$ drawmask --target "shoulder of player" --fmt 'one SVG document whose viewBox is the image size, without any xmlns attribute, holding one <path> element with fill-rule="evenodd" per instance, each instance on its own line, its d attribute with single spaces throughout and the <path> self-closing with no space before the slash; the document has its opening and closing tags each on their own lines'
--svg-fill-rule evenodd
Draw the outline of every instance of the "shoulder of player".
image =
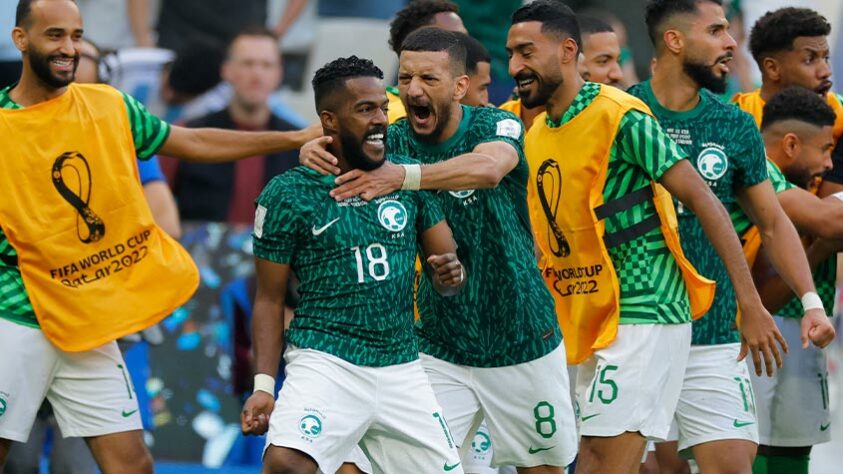
<svg viewBox="0 0 843 474">
<path fill-rule="evenodd" d="M 268 200 L 284 202 L 293 204 L 302 201 L 302 197 L 312 192 L 316 188 L 323 188 L 321 176 L 316 172 L 304 166 L 298 166 L 272 178 L 266 185 L 261 193 L 259 200 Z"/>
<path fill-rule="evenodd" d="M 520 140 L 524 132 L 524 127 L 522 121 L 512 113 L 508 111 L 492 107 L 474 107 L 472 113 L 468 127 L 468 132 L 473 136 L 480 138 L 484 141 L 489 141 L 489 137 L 507 138 L 516 141 Z"/>
</svg>

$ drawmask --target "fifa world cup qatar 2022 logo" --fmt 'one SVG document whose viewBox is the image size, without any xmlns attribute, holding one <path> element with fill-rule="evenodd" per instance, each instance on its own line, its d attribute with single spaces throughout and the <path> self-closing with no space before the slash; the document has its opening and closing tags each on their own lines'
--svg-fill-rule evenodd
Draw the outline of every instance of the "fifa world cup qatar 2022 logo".
<svg viewBox="0 0 843 474">
<path fill-rule="evenodd" d="M 103 221 L 89 206 L 93 181 L 90 166 L 87 160 L 81 153 L 74 151 L 64 153 L 55 159 L 52 169 L 52 179 L 54 187 L 61 197 L 73 207 L 77 214 L 77 235 L 80 241 L 87 244 L 99 241 L 104 237 L 106 228 Z"/>
</svg>

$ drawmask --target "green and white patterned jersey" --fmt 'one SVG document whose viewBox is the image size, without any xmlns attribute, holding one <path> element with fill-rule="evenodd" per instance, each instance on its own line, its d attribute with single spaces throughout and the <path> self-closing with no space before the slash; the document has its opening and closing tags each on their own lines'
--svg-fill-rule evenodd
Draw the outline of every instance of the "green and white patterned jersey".
<svg viewBox="0 0 843 474">
<path fill-rule="evenodd" d="M 691 322 L 690 306 L 686 287 L 678 264 L 667 246 L 661 231 L 657 228 L 631 240 L 607 250 L 617 274 L 620 292 L 620 324 L 678 324 Z M 630 110 L 621 119 L 610 152 L 603 194 L 605 202 L 613 201 L 656 182 L 673 166 L 687 156 L 665 133 L 653 117 L 637 110 Z M 654 201 L 648 200 L 604 219 L 606 234 L 626 230 L 657 214 Z M 559 127 L 573 120 L 594 101 L 602 89 L 598 83 L 586 82 L 558 122 L 545 118 L 549 128 Z"/>
<path fill-rule="evenodd" d="M 255 256 L 272 262 L 289 264 L 300 280 L 300 300 L 287 335 L 289 344 L 329 353 L 357 365 L 381 367 L 417 360 L 419 351 L 413 331 L 413 291 L 418 235 L 442 220 L 443 216 L 434 197 L 427 192 L 398 192 L 367 202 L 356 197 L 339 203 L 328 195 L 334 185 L 334 177 L 321 175 L 305 167 L 297 167 L 272 179 L 259 196 L 253 238 Z M 391 161 L 410 163 L 406 158 L 390 156 Z"/>
<path fill-rule="evenodd" d="M 470 151 L 482 143 L 501 141 L 513 146 L 519 155 L 519 164 L 494 188 L 450 192 L 440 191 L 437 195 L 458 246 L 458 254 L 467 274 L 467 282 L 461 293 L 453 298 L 442 298 L 425 278 L 421 280 L 418 296 L 419 321 L 416 327 L 421 351 L 434 357 L 456 364 L 480 367 L 499 367 L 527 362 L 548 354 L 561 343 L 561 332 L 556 319 L 554 303 L 538 270 L 526 201 L 528 170 L 523 151 L 523 127 L 518 119 L 508 112 L 492 108 L 462 106 L 463 115 L 456 133 L 444 143 L 433 145 L 417 140 L 407 119 L 398 120 L 388 128 L 387 149 L 391 152 L 410 156 L 426 164 L 437 163 Z"/>
<path fill-rule="evenodd" d="M 17 263 L 17 253 L 0 229 L 0 318 L 34 328 L 40 328 L 23 282 Z M 148 112 L 142 104 L 127 94 L 123 94 L 136 153 L 139 159 L 148 159 L 155 154 L 168 137 L 170 130 L 170 125 Z M 23 108 L 9 97 L 10 87 L 0 90 L 0 109 L 18 109 Z"/>
<path fill-rule="evenodd" d="M 655 98 L 649 80 L 632 87 L 629 92 L 643 100 L 650 108 L 665 130 L 688 154 L 692 164 L 729 213 L 734 224 L 737 217 L 743 214 L 736 197 L 739 191 L 765 181 L 768 177 L 764 144 L 753 118 L 733 105 L 721 102 L 715 95 L 703 88 L 700 92 L 700 101 L 693 109 L 683 112 L 675 112 L 662 107 Z M 696 216 L 677 202 L 677 214 L 682 247 L 687 257 L 702 275 L 717 282 L 714 302 L 706 315 L 693 323 L 692 345 L 710 345 L 740 342 L 738 331 L 734 329 L 737 306 L 735 292 L 723 262 L 709 240 Z"/>
</svg>

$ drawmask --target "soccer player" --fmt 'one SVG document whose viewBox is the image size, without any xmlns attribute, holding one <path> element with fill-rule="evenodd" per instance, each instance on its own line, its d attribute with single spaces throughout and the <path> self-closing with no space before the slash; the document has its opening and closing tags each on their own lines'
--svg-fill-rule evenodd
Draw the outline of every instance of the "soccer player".
<svg viewBox="0 0 843 474">
<path fill-rule="evenodd" d="M 356 197 L 337 202 L 327 195 L 334 187 L 333 179 L 301 166 L 272 180 L 258 198 L 254 232 L 257 278 L 253 331 L 256 360 L 255 392 L 245 404 L 242 416 L 243 432 L 261 434 L 269 428 L 264 466 L 269 472 L 335 472 L 359 442 L 378 472 L 461 472 L 459 457 L 421 364 L 412 325 L 412 297 L 417 241 L 425 251 L 430 285 L 444 297 L 451 297 L 465 282 L 452 235 L 432 194 L 398 191 L 368 202 Z M 342 171 L 376 169 L 385 163 L 386 100 L 381 71 L 370 61 L 353 56 L 332 61 L 316 72 L 313 81 L 316 104 L 325 133 L 334 139 L 331 149 Z M 301 298 L 287 336 L 286 377 L 274 410 L 274 376 L 284 341 L 283 318 L 284 289 L 291 270 L 299 277 Z M 390 153 L 391 163 L 411 163 L 405 157 Z"/>
<path fill-rule="evenodd" d="M 484 416 L 494 449 L 492 465 L 514 465 L 523 473 L 561 473 L 576 454 L 576 437 L 562 342 L 552 300 L 537 269 L 526 203 L 527 164 L 523 155 L 521 122 L 507 112 L 488 107 L 472 108 L 458 103 L 466 91 L 465 49 L 453 33 L 432 27 L 416 31 L 403 42 L 399 66 L 399 87 L 402 101 L 409 112 L 407 118 L 389 126 L 387 146 L 391 153 L 406 154 L 423 162 L 420 167 L 387 163 L 374 171 L 355 170 L 335 178 L 339 186 L 331 192 L 338 201 L 357 195 L 369 200 L 401 189 L 437 189 L 470 281 L 460 295 L 450 299 L 441 298 L 424 279 L 420 284 L 418 299 L 420 319 L 416 326 L 423 363 L 458 445 L 466 449 Z M 303 147 L 299 158 L 308 166 L 337 174 L 334 159 L 317 140 Z"/>
<path fill-rule="evenodd" d="M 582 78 L 587 81 L 615 86 L 617 87 L 623 80 L 623 72 L 619 64 L 620 48 L 617 36 L 609 24 L 593 16 L 579 15 L 578 20 L 580 28 L 582 51 L 578 63 Z M 501 105 L 500 108 L 511 112 L 520 117 L 528 131 L 536 116 L 544 111 L 544 104 L 526 106 L 520 98 L 509 101 Z M 520 79 L 516 77 L 516 82 Z"/>
<path fill-rule="evenodd" d="M 800 86 L 811 90 L 824 98 L 835 112 L 834 138 L 836 143 L 843 134 L 843 99 L 832 91 L 830 56 L 828 37 L 831 31 L 831 25 L 823 16 L 811 9 L 787 7 L 766 13 L 756 22 L 750 33 L 750 50 L 761 72 L 762 86 L 754 91 L 735 95 L 733 99 L 740 108 L 753 116 L 757 126 L 761 126 L 764 103 L 774 95 L 787 87 Z M 843 168 L 825 176 L 821 196 L 843 190 Z M 838 146 L 834 153 L 835 161 L 843 161 L 843 146 Z"/>
<path fill-rule="evenodd" d="M 576 71 L 580 29 L 571 9 L 552 0 L 538 0 L 515 12 L 506 47 L 511 53 L 510 74 L 518 80 L 519 95 L 530 104 L 546 104 L 547 114 L 538 117 L 526 140 L 530 174 L 532 223 L 546 260 L 545 277 L 557 300 L 570 363 L 579 363 L 577 389 L 581 441 L 577 472 L 624 473 L 637 471 L 647 438 L 666 439 L 680 393 L 690 346 L 692 317 L 699 317 L 712 304 L 713 282 L 701 277 L 685 257 L 679 243 L 672 202 L 659 183 L 695 213 L 728 269 L 744 314 L 743 332 L 758 371 L 763 353 L 769 370 L 779 354 L 773 342 L 779 335 L 753 287 L 748 268 L 724 208 L 641 101 L 613 87 L 583 82 Z"/>
<path fill-rule="evenodd" d="M 745 213 L 758 228 L 761 239 L 773 262 L 794 292 L 804 297 L 806 316 L 802 322 L 815 333 L 811 335 L 817 345 L 825 343 L 819 333 L 830 328 L 823 306 L 808 301 L 817 296 L 809 267 L 796 230 L 778 203 L 768 176 L 763 142 L 751 116 L 720 100 L 713 94 L 725 92 L 728 68 L 736 43 L 729 33 L 721 0 L 651 0 L 646 6 L 646 20 L 649 34 L 656 50 L 656 65 L 652 79 L 632 87 L 629 91 L 647 104 L 661 125 L 689 156 L 689 161 L 729 213 L 739 236 L 747 229 L 736 228 Z M 675 417 L 679 451 L 691 450 L 702 471 L 722 472 L 728 469 L 749 472 L 757 449 L 758 428 L 748 367 L 742 360 L 741 335 L 735 327 L 737 311 L 741 310 L 741 326 L 748 324 L 737 281 L 732 279 L 703 225 L 702 216 L 679 203 L 677 212 L 682 246 L 690 260 L 701 273 L 718 282 L 714 303 L 705 316 L 693 324 L 692 345 Z M 767 376 L 774 375 L 768 364 Z"/>
<path fill-rule="evenodd" d="M 403 40 L 419 28 L 428 27 L 434 27 L 466 34 L 468 33 L 459 15 L 459 6 L 449 0 L 414 0 L 397 13 L 390 25 L 390 34 L 389 45 L 399 57 Z M 387 88 L 387 96 L 389 100 L 389 107 L 388 116 L 390 124 L 406 116 L 406 111 L 401 101 L 397 87 L 392 86 Z"/>
<path fill-rule="evenodd" d="M 836 252 L 840 249 L 832 239 L 843 239 L 843 203 L 839 194 L 820 199 L 812 191 L 816 179 L 831 167 L 831 151 L 834 146 L 833 129 L 836 115 L 831 107 L 812 90 L 793 86 L 773 96 L 765 105 L 763 111 L 762 131 L 770 167 L 779 168 L 786 179 L 786 187 L 777 194 L 782 207 L 802 234 L 812 242 L 806 250 L 814 275 L 818 293 L 825 307 L 833 307 L 836 275 Z M 799 324 L 802 313 L 799 301 L 779 277 L 770 271 L 765 258 L 758 258 L 755 271 L 759 292 L 767 308 L 776 314 L 776 322 L 790 345 L 804 347 L 787 355 L 782 369 L 772 378 L 752 377 L 757 403 L 760 446 L 753 468 L 756 474 L 779 473 L 807 474 L 811 447 L 830 440 L 827 359 L 820 347 L 807 345 L 806 327 Z M 833 336 L 833 331 L 829 330 L 829 341 Z"/>
<path fill-rule="evenodd" d="M 83 24 L 76 4 L 69 0 L 22 0 L 18 3 L 12 39 L 22 54 L 23 69 L 17 85 L 0 90 L 0 138 L 6 144 L 0 175 L 8 197 L 0 202 L 0 348 L 0 469 L 5 462 L 11 441 L 25 441 L 44 397 L 50 400 L 64 436 L 84 436 L 101 470 L 106 473 L 152 473 L 152 459 L 143 441 L 137 401 L 127 377 L 115 339 L 152 325 L 187 300 L 198 283 L 198 274 L 187 252 L 155 226 L 138 181 L 135 158 L 147 159 L 157 151 L 198 161 L 217 162 L 298 147 L 312 132 L 252 133 L 173 127 L 149 114 L 137 101 L 105 85 L 71 85 L 79 59 Z"/>
</svg>

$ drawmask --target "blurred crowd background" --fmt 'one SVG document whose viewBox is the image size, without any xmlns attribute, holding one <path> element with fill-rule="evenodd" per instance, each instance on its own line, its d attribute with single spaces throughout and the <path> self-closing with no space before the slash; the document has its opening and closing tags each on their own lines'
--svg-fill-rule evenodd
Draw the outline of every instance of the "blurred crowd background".
<svg viewBox="0 0 843 474">
<path fill-rule="evenodd" d="M 354 54 L 371 59 L 385 71 L 386 83 L 394 84 L 398 59 L 388 44 L 391 21 L 409 0 L 77 0 L 84 19 L 86 45 L 80 59 L 80 69 L 89 68 L 93 80 L 109 83 L 139 100 L 153 113 L 175 124 L 256 130 L 285 130 L 301 128 L 317 120 L 310 83 L 314 71 L 336 57 Z M 200 267 L 203 282 L 195 297 L 144 340 L 130 344 L 126 357 L 144 413 L 147 438 L 162 472 L 256 472 L 264 439 L 240 436 L 238 414 L 243 395 L 250 390 L 249 321 L 254 282 L 250 234 L 256 197 L 268 179 L 298 164 L 296 152 L 250 158 L 231 165 L 193 165 L 161 157 L 161 166 L 181 217 L 169 231 L 179 236 Z M 729 94 L 760 86 L 760 76 L 745 47 L 749 29 L 764 12 L 784 6 L 807 6 L 820 12 L 834 25 L 830 39 L 834 77 L 843 77 L 843 3 L 839 0 L 725 0 L 733 34 L 744 52 L 734 62 Z M 487 47 L 491 57 L 490 106 L 507 101 L 514 85 L 507 73 L 507 57 L 504 47 L 511 14 L 524 0 L 454 0 L 467 31 Z M 652 51 L 643 20 L 644 0 L 560 0 L 577 10 L 603 18 L 615 28 L 622 45 L 621 61 L 627 86 L 648 77 Z M 835 415 L 833 442 L 814 448 L 812 473 L 838 473 L 843 462 L 843 416 L 839 399 L 843 392 L 843 373 L 840 343 L 831 347 L 831 397 Z M 10 40 L 17 0 L 0 0 L 0 89 L 16 82 L 20 69 L 20 56 Z M 49 457 L 54 429 L 48 425 L 40 436 L 47 440 L 44 455 Z"/>
</svg>

